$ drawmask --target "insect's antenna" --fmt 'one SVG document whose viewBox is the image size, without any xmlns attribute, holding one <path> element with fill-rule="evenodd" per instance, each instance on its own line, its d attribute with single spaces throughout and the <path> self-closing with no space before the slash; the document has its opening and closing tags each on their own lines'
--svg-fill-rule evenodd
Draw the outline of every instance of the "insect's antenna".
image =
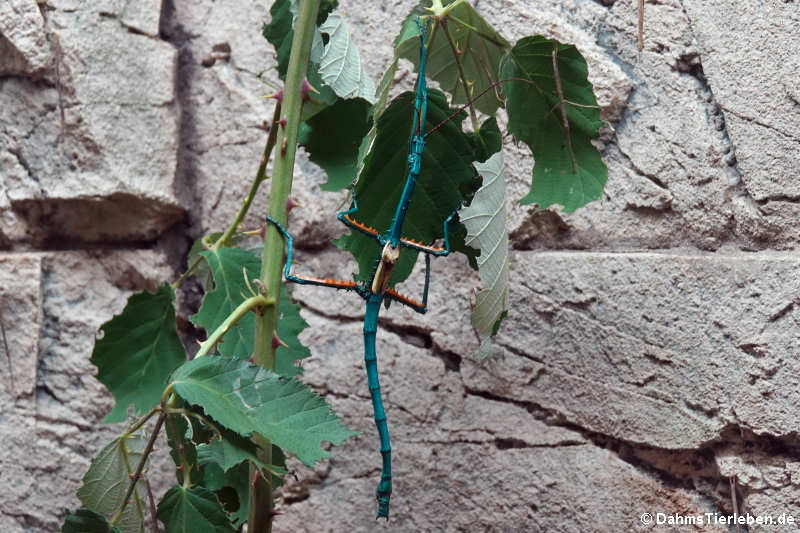
<svg viewBox="0 0 800 533">
<path fill-rule="evenodd" d="M 420 32 L 421 48 L 421 54 L 425 54 L 425 49 L 428 45 L 428 31 L 429 19 L 426 17 L 417 17 L 415 21 Z M 421 107 L 417 110 L 416 125 L 414 135 L 423 135 L 424 125 L 422 117 L 424 113 Z M 419 84 L 426 84 L 423 59 L 421 61 L 421 71 L 418 77 L 416 90 L 419 91 Z M 427 100 L 426 88 L 424 88 L 424 98 Z"/>
<path fill-rule="evenodd" d="M 517 81 L 536 86 L 538 85 L 534 82 L 524 78 L 514 77 L 499 80 L 491 84 L 452 113 L 446 118 L 423 135 L 427 136 L 433 133 L 442 127 L 476 101 L 482 97 L 488 92 L 494 89 L 503 83 L 511 81 Z M 589 107 L 587 106 L 583 106 L 569 102 L 570 103 L 579 107 Z"/>
</svg>

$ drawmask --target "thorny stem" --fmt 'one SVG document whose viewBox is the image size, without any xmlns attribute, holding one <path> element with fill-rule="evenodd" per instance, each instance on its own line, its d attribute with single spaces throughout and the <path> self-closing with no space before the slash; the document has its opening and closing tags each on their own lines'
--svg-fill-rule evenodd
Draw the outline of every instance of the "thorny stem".
<svg viewBox="0 0 800 533">
<path fill-rule="evenodd" d="M 455 59 L 459 76 L 469 108 L 469 112 L 474 132 L 479 130 L 479 124 L 476 113 L 471 101 L 470 86 L 464 72 L 461 57 L 461 53 L 457 48 L 449 32 L 447 24 L 447 18 L 439 20 L 439 22 L 450 46 L 453 56 Z"/>
<path fill-rule="evenodd" d="M 195 357 L 195 358 L 207 355 L 213 346 L 218 343 L 229 330 L 242 318 L 251 310 L 259 308 L 266 309 L 275 306 L 275 300 L 261 295 L 255 295 L 245 300 L 232 312 L 228 316 L 222 324 L 216 328 L 212 334 L 202 343 L 200 348 Z"/>
<path fill-rule="evenodd" d="M 266 173 L 266 169 L 269 158 L 276 142 L 279 125 L 281 110 L 281 100 L 277 98 L 269 133 L 257 172 L 247 196 L 245 199 L 234 220 L 229 227 L 213 246 L 215 249 L 226 244 L 231 235 L 235 232 L 247 213 L 260 184 L 267 179 Z"/>
<path fill-rule="evenodd" d="M 192 274 L 199 264 L 203 259 L 202 256 L 198 256 L 189 267 L 176 281 L 171 284 L 172 289 L 174 290 L 178 288 L 188 276 Z"/>
<path fill-rule="evenodd" d="M 143 452 L 140 460 L 135 471 L 132 476 L 121 507 L 113 516 L 110 522 L 112 526 L 117 525 L 135 489 L 136 484 L 141 476 L 143 470 L 147 460 L 152 450 L 161 428 L 167 415 L 162 411 L 159 416 L 154 427 L 151 435 Z"/>
<path fill-rule="evenodd" d="M 125 434 L 128 435 L 133 433 L 143 426 L 154 414 L 163 408 L 159 405 L 152 409 L 140 419 L 134 423 L 131 427 L 126 430 Z"/>
<path fill-rule="evenodd" d="M 151 532 L 158 532 L 157 506 L 156 504 L 151 486 L 149 482 L 147 482 L 146 487 L 148 498 L 148 503 L 150 508 L 151 522 Z"/>
<path fill-rule="evenodd" d="M 231 237 L 236 231 L 249 210 L 249 209 L 261 183 L 269 178 L 266 174 L 266 170 L 267 164 L 276 142 L 279 125 L 281 109 L 281 100 L 276 98 L 276 103 L 268 136 L 257 172 L 249 191 L 233 221 L 223 234 L 208 248 L 214 250 L 226 245 Z M 171 286 L 175 289 L 181 285 L 185 278 L 192 274 L 203 259 L 202 257 L 197 257 L 188 268 Z"/>
<path fill-rule="evenodd" d="M 285 226 L 287 219 L 287 209 L 286 202 L 291 190 L 297 139 L 300 123 L 303 98 L 301 87 L 306 75 L 317 15 L 321 0 L 304 0 L 299 6 L 285 82 L 283 107 L 284 117 L 279 121 L 280 127 L 276 141 L 279 148 L 274 159 L 269 202 L 269 215 Z M 248 527 L 248 533 L 271 533 L 274 513 L 274 500 L 270 476 L 255 476 L 259 469 L 251 461 L 250 468 L 250 479 L 255 479 L 250 489 Z M 279 298 L 284 257 L 284 245 L 282 237 L 272 225 L 266 225 L 260 277 L 266 288 L 266 294 L 276 302 Z M 275 361 L 272 340 L 277 326 L 277 304 L 266 308 L 262 316 L 257 317 L 253 355 L 254 362 L 270 370 L 274 369 Z M 254 434 L 253 438 L 259 449 L 259 459 L 265 464 L 272 464 L 272 443 L 267 439 Z"/>
</svg>

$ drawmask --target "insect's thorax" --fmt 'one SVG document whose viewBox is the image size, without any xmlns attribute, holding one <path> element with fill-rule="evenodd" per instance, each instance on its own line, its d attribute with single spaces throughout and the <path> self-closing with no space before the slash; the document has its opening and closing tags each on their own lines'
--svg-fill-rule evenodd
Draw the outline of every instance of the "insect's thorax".
<svg viewBox="0 0 800 533">
<path fill-rule="evenodd" d="M 371 289 L 372 293 L 382 295 L 388 288 L 389 281 L 392 273 L 399 259 L 400 251 L 399 246 L 394 246 L 388 241 L 382 250 L 380 259 L 375 271 L 372 282 Z"/>
</svg>

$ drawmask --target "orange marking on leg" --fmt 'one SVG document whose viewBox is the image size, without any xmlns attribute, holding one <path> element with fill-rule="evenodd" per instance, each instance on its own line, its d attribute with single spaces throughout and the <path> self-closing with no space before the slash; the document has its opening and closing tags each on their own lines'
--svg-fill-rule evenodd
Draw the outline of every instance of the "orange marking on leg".
<svg viewBox="0 0 800 533">
<path fill-rule="evenodd" d="M 357 283 L 353 281 L 337 280 L 329 278 L 320 278 L 312 276 L 296 275 L 294 276 L 307 281 L 318 282 L 323 283 L 339 287 L 346 288 L 356 287 Z"/>
<path fill-rule="evenodd" d="M 445 251 L 445 248 L 436 247 L 432 245 L 427 245 L 415 240 L 406 238 L 401 238 L 401 242 L 412 245 L 434 252 L 441 252 Z"/>
<path fill-rule="evenodd" d="M 421 308 L 424 307 L 422 304 L 411 298 L 405 296 L 393 289 L 387 289 L 387 293 L 397 300 L 412 306 Z"/>
<path fill-rule="evenodd" d="M 352 224 L 365 231 L 373 235 L 377 235 L 378 231 L 371 227 L 361 223 L 352 218 L 348 215 L 343 216 Z"/>
</svg>

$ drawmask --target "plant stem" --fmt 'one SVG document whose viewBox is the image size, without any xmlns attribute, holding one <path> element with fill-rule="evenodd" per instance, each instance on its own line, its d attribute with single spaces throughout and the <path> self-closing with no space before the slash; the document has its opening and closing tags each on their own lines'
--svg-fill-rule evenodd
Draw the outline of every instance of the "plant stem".
<svg viewBox="0 0 800 533">
<path fill-rule="evenodd" d="M 132 494 L 139 479 L 157 438 L 161 428 L 167 415 L 162 411 L 159 416 L 154 427 L 151 435 L 143 452 L 140 460 L 135 471 L 132 476 L 121 507 L 113 516 L 110 522 L 112 526 L 116 526 L 128 504 Z"/>
<path fill-rule="evenodd" d="M 287 219 L 287 202 L 291 189 L 298 131 L 303 100 L 301 89 L 308 67 L 308 62 L 320 0 L 305 0 L 300 3 L 294 29 L 294 33 L 284 89 L 283 104 L 285 115 L 278 123 L 282 125 L 278 133 L 269 203 L 269 215 L 285 226 Z M 270 533 L 274 514 L 274 502 L 270 476 L 263 476 L 258 473 L 258 467 L 251 463 L 250 468 L 251 487 L 250 491 L 248 525 L 248 533 Z M 281 276 L 284 258 L 284 245 L 282 237 L 272 225 L 266 225 L 260 278 L 266 288 L 268 296 L 277 302 L 279 298 Z M 266 308 L 262 316 L 256 320 L 255 337 L 253 356 L 254 362 L 268 369 L 274 369 L 275 363 L 272 341 L 277 326 L 277 304 Z M 272 464 L 272 444 L 261 436 L 253 435 L 259 450 L 259 458 L 267 465 Z"/>
<path fill-rule="evenodd" d="M 277 98 L 269 133 L 257 172 L 247 196 L 245 199 L 234 220 L 229 227 L 213 246 L 214 249 L 224 246 L 236 230 L 248 211 L 251 204 L 260 185 L 266 178 L 266 169 L 269 158 L 276 142 L 279 125 L 281 109 L 281 100 Z"/>
<path fill-rule="evenodd" d="M 242 302 L 224 321 L 221 325 L 217 327 L 211 335 L 202 343 L 200 348 L 195 357 L 195 358 L 207 355 L 213 346 L 220 341 L 225 334 L 243 317 L 250 311 L 255 308 L 260 307 L 265 310 L 275 306 L 275 300 L 271 298 L 267 298 L 261 295 L 255 295 Z"/>
<path fill-rule="evenodd" d="M 152 409 L 140 419 L 133 424 L 130 428 L 128 428 L 123 436 L 132 434 L 136 431 L 143 425 L 157 412 L 163 408 L 159 405 Z"/>
<path fill-rule="evenodd" d="M 227 244 L 229 239 L 236 231 L 239 225 L 246 215 L 261 183 L 267 179 L 266 172 L 267 164 L 276 142 L 281 110 L 281 100 L 277 98 L 269 133 L 258 169 L 249 191 L 233 222 L 220 237 L 208 249 L 217 249 Z M 188 276 L 192 274 L 198 265 L 204 259 L 198 256 L 189 267 L 172 285 L 175 290 Z"/>
</svg>

